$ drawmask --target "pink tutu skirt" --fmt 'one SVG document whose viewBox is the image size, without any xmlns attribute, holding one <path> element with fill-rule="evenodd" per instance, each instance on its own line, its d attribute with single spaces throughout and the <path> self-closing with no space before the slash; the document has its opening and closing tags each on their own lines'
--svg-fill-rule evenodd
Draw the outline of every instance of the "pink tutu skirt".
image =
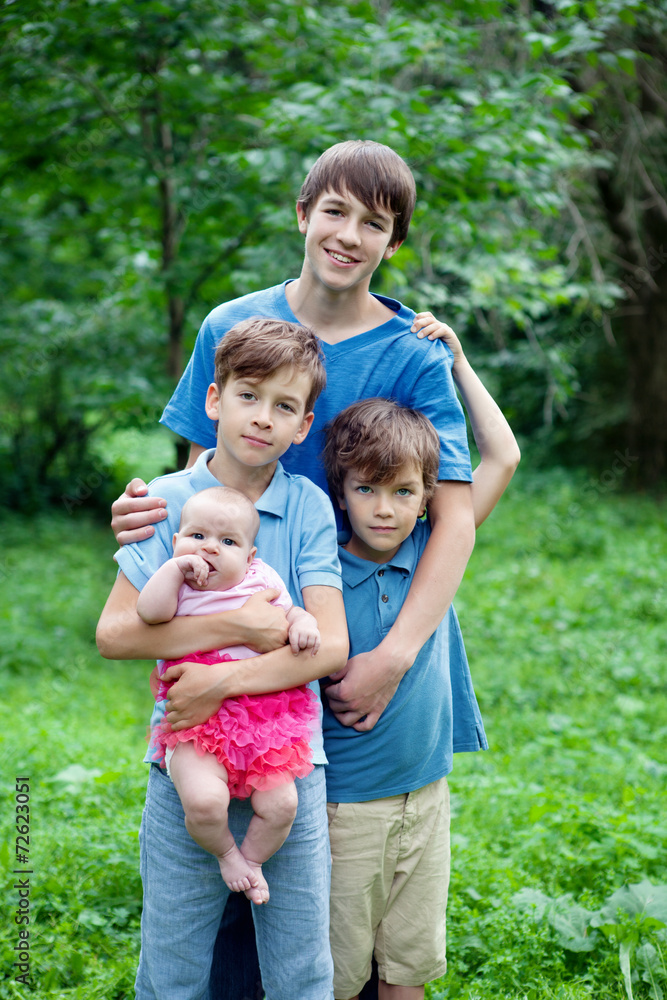
<svg viewBox="0 0 667 1000">
<path fill-rule="evenodd" d="M 227 771 L 230 795 L 239 799 L 249 797 L 253 791 L 270 789 L 297 777 L 302 778 L 313 770 L 310 742 L 313 724 L 319 713 L 317 699 L 306 685 L 287 690 L 261 695 L 243 695 L 225 700 L 216 714 L 204 723 L 185 730 L 173 731 L 165 721 L 153 734 L 153 745 L 164 753 L 167 748 L 175 748 L 180 742 L 193 742 L 198 754 L 212 753 Z M 196 653 L 175 661 L 166 661 L 164 669 L 173 664 L 186 661 L 213 663 L 233 661 L 229 655 L 214 652 Z M 164 697 L 169 686 L 162 683 L 159 697 Z"/>
</svg>

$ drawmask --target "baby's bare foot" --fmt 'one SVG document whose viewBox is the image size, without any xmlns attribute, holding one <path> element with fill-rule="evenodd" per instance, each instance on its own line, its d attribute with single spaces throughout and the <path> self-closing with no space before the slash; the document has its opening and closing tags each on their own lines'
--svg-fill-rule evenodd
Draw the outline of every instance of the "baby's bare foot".
<svg viewBox="0 0 667 1000">
<path fill-rule="evenodd" d="M 236 845 L 218 857 L 222 877 L 229 889 L 234 892 L 249 891 L 254 891 L 256 887 L 260 886 L 260 880 L 266 885 L 265 881 L 261 878 L 261 865 L 259 878 L 255 870 L 256 867 L 245 859 Z"/>
<path fill-rule="evenodd" d="M 267 882 L 263 877 L 261 865 L 257 863 L 246 861 L 247 865 L 252 869 L 253 875 L 256 881 L 245 891 L 245 895 L 254 903 L 258 905 L 268 902 L 270 896 Z"/>
</svg>

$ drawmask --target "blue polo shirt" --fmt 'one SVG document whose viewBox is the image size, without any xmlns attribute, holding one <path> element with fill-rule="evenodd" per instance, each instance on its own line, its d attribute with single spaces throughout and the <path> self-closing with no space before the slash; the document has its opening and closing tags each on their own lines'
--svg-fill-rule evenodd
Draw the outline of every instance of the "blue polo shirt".
<svg viewBox="0 0 667 1000">
<path fill-rule="evenodd" d="M 414 791 L 451 772 L 454 753 L 489 748 L 473 686 L 456 613 L 451 605 L 445 618 L 421 650 L 415 662 L 402 679 L 395 694 L 373 729 L 362 733 L 339 723 L 325 702 L 323 726 L 328 765 L 326 769 L 328 801 L 336 802 L 360 802 Z M 429 523 L 420 521 L 389 562 L 381 564 L 364 560 L 339 547 L 343 579 L 343 592 L 350 639 L 350 656 L 374 649 L 389 632 L 405 601 L 417 565 L 430 534 Z"/>
<path fill-rule="evenodd" d="M 415 314 L 396 300 L 375 295 L 394 315 L 382 325 L 336 344 L 321 343 L 327 374 L 327 387 L 316 402 L 314 422 L 304 443 L 290 447 L 281 460 L 287 471 L 307 476 L 326 491 L 327 485 L 320 457 L 324 443 L 323 427 L 342 410 L 358 400 L 374 397 L 390 398 L 424 413 L 436 427 L 441 443 L 439 479 L 471 482 L 472 478 L 464 414 L 456 394 L 451 373 L 453 354 L 442 341 L 419 340 L 411 330 Z M 188 365 L 160 421 L 182 436 L 205 447 L 215 447 L 214 424 L 206 417 L 204 404 L 209 384 L 214 381 L 214 355 L 216 346 L 232 325 L 254 316 L 270 317 L 298 323 L 284 295 L 287 282 L 216 306 L 203 322 Z"/>
<path fill-rule="evenodd" d="M 270 484 L 255 505 L 260 517 L 260 526 L 256 541 L 259 556 L 282 577 L 294 603 L 303 606 L 302 591 L 307 586 L 327 586 L 342 589 L 333 511 L 328 497 L 306 477 L 290 475 L 279 462 Z M 148 539 L 121 547 L 114 557 L 123 573 L 136 589 L 140 590 L 160 566 L 172 557 L 172 537 L 178 530 L 182 506 L 192 494 L 221 483 L 207 468 L 215 448 L 201 454 L 192 468 L 154 479 L 149 485 L 149 494 L 164 497 L 167 501 L 167 518 L 155 526 L 155 534 Z M 314 763 L 325 763 L 321 732 L 317 731 L 312 742 Z M 159 723 L 164 713 L 164 701 L 154 709 L 151 725 Z M 319 683 L 313 681 L 312 688 L 319 697 Z"/>
</svg>

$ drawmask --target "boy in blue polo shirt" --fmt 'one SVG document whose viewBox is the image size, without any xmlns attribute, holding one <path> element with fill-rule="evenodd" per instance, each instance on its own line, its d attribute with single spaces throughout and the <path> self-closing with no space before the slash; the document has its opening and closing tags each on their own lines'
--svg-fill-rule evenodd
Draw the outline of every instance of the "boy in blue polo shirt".
<svg viewBox="0 0 667 1000">
<path fill-rule="evenodd" d="M 191 717 L 190 724 L 207 721 L 225 698 L 264 693 L 301 685 L 345 666 L 348 650 L 333 513 L 328 497 L 307 478 L 288 474 L 278 461 L 290 444 L 304 441 L 313 418 L 312 406 L 325 381 L 317 339 L 307 328 L 282 321 L 260 319 L 243 322 L 228 332 L 214 359 L 216 377 L 206 393 L 206 414 L 217 426 L 217 447 L 203 452 L 192 468 L 157 479 L 149 490 L 168 499 L 168 518 L 143 543 L 124 546 L 115 556 L 121 570 L 98 625 L 98 645 L 104 657 L 179 659 L 196 649 L 204 651 L 239 644 L 257 648 L 263 642 L 274 651 L 252 658 L 214 665 L 178 664 L 164 674 L 166 681 L 198 673 L 209 703 L 203 717 Z M 170 558 L 181 507 L 191 494 L 221 483 L 243 492 L 256 506 L 261 521 L 256 543 L 260 554 L 283 578 L 294 602 L 302 605 L 317 619 L 322 641 L 316 657 L 308 650 L 295 654 L 285 644 L 286 632 L 273 625 L 274 638 L 267 640 L 262 619 L 275 590 L 251 597 L 241 609 L 210 616 L 180 617 L 164 624 L 145 625 L 135 611 L 139 592 L 157 569 Z M 152 766 L 141 830 L 141 867 L 144 890 L 141 954 L 136 986 L 138 1000 L 198 999 L 206 996 L 214 942 L 228 893 L 215 857 L 197 845 L 188 835 L 178 794 L 164 771 Z M 299 802 L 296 819 L 286 842 L 264 866 L 271 889 L 271 905 L 258 907 L 254 915 L 262 976 L 267 994 L 276 1000 L 330 1000 L 332 970 L 328 939 L 328 887 L 329 865 L 323 766 L 298 782 Z M 248 800 L 232 800 L 228 823 L 238 843 L 242 840 L 252 813 Z M 151 724 L 174 720 L 170 702 L 157 704 Z M 313 763 L 323 764 L 321 731 L 313 736 Z"/>
<path fill-rule="evenodd" d="M 454 608 L 450 606 L 443 620 L 423 646 L 383 714 L 370 732 L 343 724 L 325 701 L 324 726 L 330 842 L 332 855 L 331 930 L 335 1000 L 356 1000 L 370 975 L 373 956 L 378 963 L 381 1000 L 424 1000 L 424 985 L 446 972 L 445 922 L 449 875 L 449 798 L 446 775 L 452 770 L 453 753 L 488 748 Z M 348 407 L 330 425 L 323 457 L 332 494 L 347 515 L 349 533 L 340 539 L 343 590 L 352 656 L 374 650 L 391 628 L 405 600 L 430 531 L 424 508 L 437 488 L 439 437 L 425 415 L 385 399 L 368 399 Z M 466 361 L 457 339 L 446 337 L 455 351 L 455 374 L 468 408 L 483 461 L 475 472 L 473 496 L 477 524 L 484 520 L 502 493 L 518 461 L 518 449 L 504 418 Z"/>
</svg>

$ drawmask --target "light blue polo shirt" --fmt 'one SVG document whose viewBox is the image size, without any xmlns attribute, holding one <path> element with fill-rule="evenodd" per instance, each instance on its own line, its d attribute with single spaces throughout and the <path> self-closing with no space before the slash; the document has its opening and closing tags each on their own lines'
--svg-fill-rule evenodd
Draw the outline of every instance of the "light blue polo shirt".
<svg viewBox="0 0 667 1000">
<path fill-rule="evenodd" d="M 260 526 L 256 541 L 259 556 L 281 576 L 295 604 L 303 606 L 302 590 L 309 586 L 327 586 L 342 589 L 333 511 L 328 497 L 306 477 L 288 474 L 279 462 L 270 484 L 255 505 L 260 517 Z M 178 530 L 182 506 L 192 494 L 221 483 L 207 468 L 216 449 L 211 449 L 201 454 L 192 468 L 154 479 L 149 485 L 148 495 L 162 496 L 167 502 L 167 518 L 155 526 L 155 534 L 150 538 L 121 547 L 113 558 L 129 581 L 139 591 L 162 564 L 172 557 L 172 537 Z M 326 762 L 319 729 L 311 742 L 314 763 Z M 159 723 L 164 713 L 164 701 L 156 705 L 150 725 Z M 319 683 L 314 681 L 311 688 L 319 696 Z"/>
<path fill-rule="evenodd" d="M 411 792 L 441 778 L 452 770 L 454 752 L 485 750 L 488 746 L 456 614 L 452 606 L 434 634 L 427 640 L 414 663 L 401 680 L 396 693 L 372 730 L 362 733 L 339 723 L 325 702 L 323 728 L 327 758 L 327 800 L 333 802 L 360 802 Z M 343 592 L 350 639 L 350 656 L 375 649 L 390 630 L 405 601 L 417 565 L 430 534 L 429 523 L 420 521 L 389 562 L 381 564 L 364 560 L 339 547 L 343 578 Z"/>
<path fill-rule="evenodd" d="M 433 423 L 440 437 L 439 480 L 472 481 L 465 418 L 455 390 L 451 372 L 453 357 L 451 350 L 441 341 L 421 340 L 410 330 L 416 314 L 396 300 L 375 295 L 394 315 L 380 326 L 335 344 L 320 341 L 327 374 L 327 385 L 314 407 L 314 422 L 304 442 L 290 447 L 281 460 L 289 472 L 308 476 L 326 491 L 327 485 L 320 457 L 324 444 L 323 429 L 328 422 L 347 406 L 361 399 L 383 397 L 423 412 Z M 269 317 L 299 323 L 287 301 L 285 290 L 287 282 L 225 303 L 212 310 L 203 322 L 189 363 L 160 421 L 186 439 L 211 448 L 216 444 L 214 425 L 206 416 L 204 406 L 208 385 L 214 381 L 214 355 L 217 344 L 234 324 L 254 316 Z"/>
</svg>

